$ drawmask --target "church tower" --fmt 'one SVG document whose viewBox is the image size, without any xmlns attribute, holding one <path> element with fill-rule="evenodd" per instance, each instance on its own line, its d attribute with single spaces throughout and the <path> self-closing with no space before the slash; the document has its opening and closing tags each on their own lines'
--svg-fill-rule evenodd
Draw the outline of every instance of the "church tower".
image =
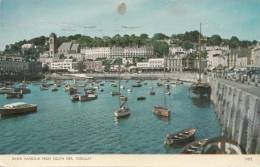
<svg viewBox="0 0 260 167">
<path fill-rule="evenodd" d="M 49 55 L 52 57 L 54 57 L 56 52 L 56 35 L 53 33 L 51 33 L 49 37 Z"/>
</svg>

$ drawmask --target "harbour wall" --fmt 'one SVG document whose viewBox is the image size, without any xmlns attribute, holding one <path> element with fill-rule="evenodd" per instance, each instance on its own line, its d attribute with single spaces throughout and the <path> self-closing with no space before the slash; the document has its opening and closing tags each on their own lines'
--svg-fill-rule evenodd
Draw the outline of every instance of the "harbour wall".
<svg viewBox="0 0 260 167">
<path fill-rule="evenodd" d="M 219 79 L 209 79 L 212 88 L 211 95 L 211 99 L 214 105 L 216 113 L 223 128 L 223 132 L 227 137 L 232 139 L 238 142 L 247 153 L 251 154 L 260 153 L 260 95 L 259 97 L 256 90 L 260 91 L 260 87 L 254 88 L 249 86 L 241 85 L 241 87 L 235 83 L 233 84 L 223 80 Z M 253 91 L 249 90 L 253 89 Z"/>
</svg>

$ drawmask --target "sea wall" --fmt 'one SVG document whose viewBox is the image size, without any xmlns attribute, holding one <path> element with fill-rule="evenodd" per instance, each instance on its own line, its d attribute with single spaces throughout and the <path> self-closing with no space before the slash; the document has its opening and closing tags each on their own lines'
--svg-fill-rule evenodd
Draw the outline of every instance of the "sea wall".
<svg viewBox="0 0 260 167">
<path fill-rule="evenodd" d="M 239 86 L 230 84 L 220 79 L 210 79 L 210 82 L 212 90 L 211 95 L 211 99 L 214 105 L 216 113 L 223 128 L 223 133 L 228 137 L 238 142 L 247 153 L 252 154 L 256 153 L 260 154 L 260 97 L 251 92 L 251 93 L 243 88 L 239 88 Z M 260 86 L 259 89 L 260 92 Z"/>
</svg>

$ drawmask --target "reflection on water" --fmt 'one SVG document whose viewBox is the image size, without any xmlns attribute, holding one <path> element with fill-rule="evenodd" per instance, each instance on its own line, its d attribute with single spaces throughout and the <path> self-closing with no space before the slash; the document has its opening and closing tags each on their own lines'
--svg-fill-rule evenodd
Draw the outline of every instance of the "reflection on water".
<svg viewBox="0 0 260 167">
<path fill-rule="evenodd" d="M 193 105 L 194 105 L 200 108 L 206 108 L 210 107 L 211 102 L 209 97 L 205 96 L 199 96 L 197 97 L 192 97 L 192 101 Z"/>
</svg>

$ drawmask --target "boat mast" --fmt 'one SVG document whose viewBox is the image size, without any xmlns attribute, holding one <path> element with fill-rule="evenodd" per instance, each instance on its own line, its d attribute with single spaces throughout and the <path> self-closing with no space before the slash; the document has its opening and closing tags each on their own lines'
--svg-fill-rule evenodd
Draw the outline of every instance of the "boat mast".
<svg viewBox="0 0 260 167">
<path fill-rule="evenodd" d="M 118 94 L 119 105 L 120 109 L 121 108 L 121 104 L 120 95 L 121 97 L 120 88 L 120 78 L 121 80 L 120 76 L 120 72 L 121 68 L 120 69 L 120 64 L 118 64 L 118 89 L 119 95 Z"/>
<path fill-rule="evenodd" d="M 165 61 L 166 63 L 165 58 L 165 54 L 163 51 L 164 56 L 163 54 L 164 58 L 164 62 L 163 69 L 164 69 L 163 72 L 163 76 L 164 82 L 162 83 L 164 83 L 163 87 L 164 91 L 164 107 L 166 107 L 166 93 L 165 88 L 166 90 L 165 86 L 166 88 L 166 84 L 165 80 L 166 82 L 165 77 Z"/>
<path fill-rule="evenodd" d="M 200 27 L 199 38 L 199 42 L 198 40 L 199 44 L 199 54 L 198 52 L 199 56 L 199 78 L 198 82 L 201 83 L 201 24 L 200 22 Z"/>
</svg>

